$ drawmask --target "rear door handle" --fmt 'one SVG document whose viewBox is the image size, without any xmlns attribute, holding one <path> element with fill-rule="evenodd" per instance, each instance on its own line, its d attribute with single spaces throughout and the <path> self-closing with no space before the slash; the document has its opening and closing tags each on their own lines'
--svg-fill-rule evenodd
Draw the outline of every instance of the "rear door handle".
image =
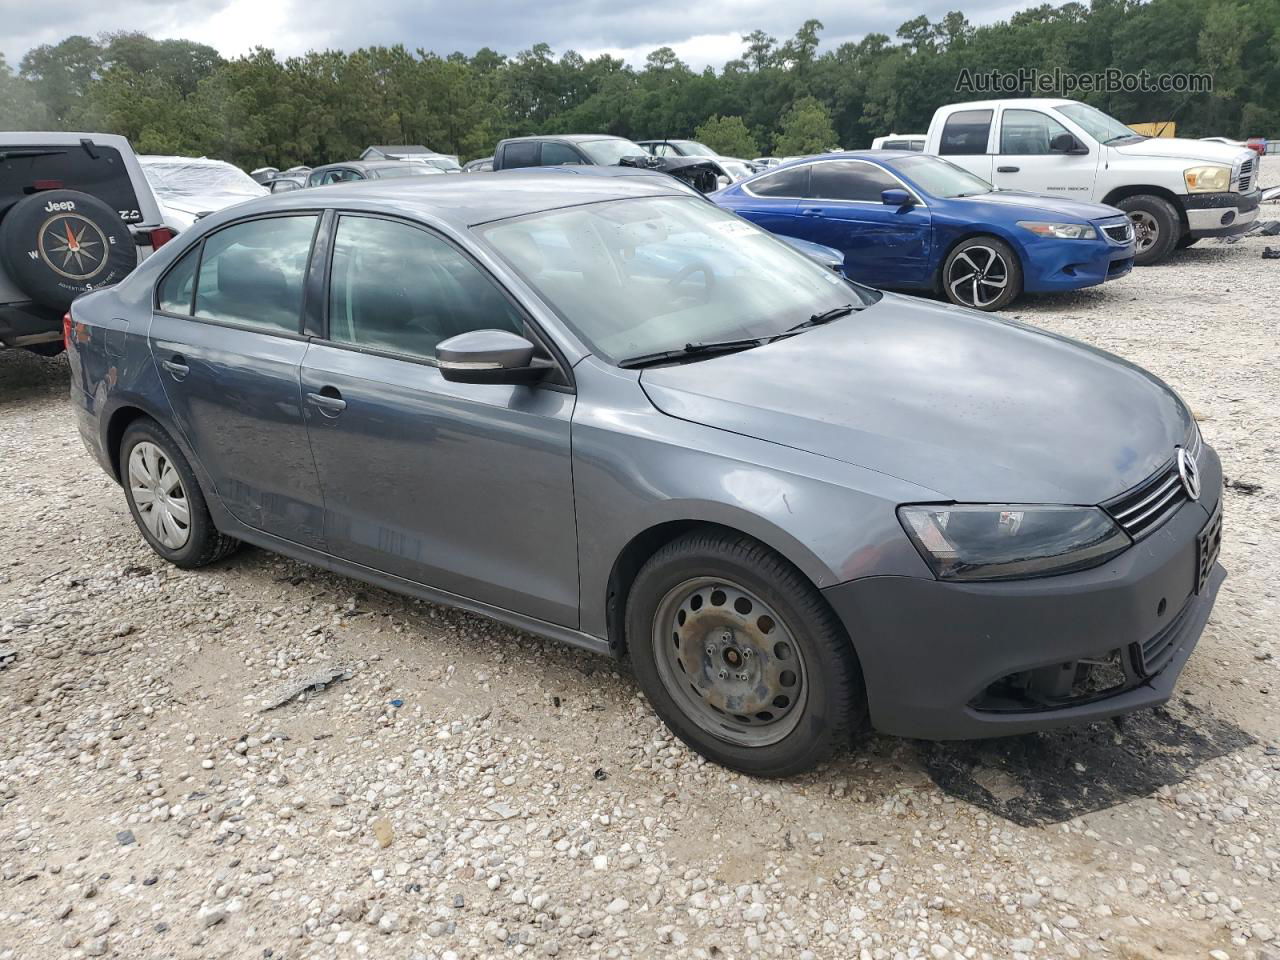
<svg viewBox="0 0 1280 960">
<path fill-rule="evenodd" d="M 342 399 L 339 391 L 332 387 L 325 387 L 319 392 L 307 393 L 306 397 L 309 403 L 319 408 L 323 416 L 335 417 L 345 410 L 347 405 L 346 401 Z"/>
<path fill-rule="evenodd" d="M 173 379 L 180 381 L 186 377 L 190 372 L 190 368 L 186 363 L 184 357 L 175 354 L 171 359 L 162 360 L 160 365 L 172 375 Z"/>
<path fill-rule="evenodd" d="M 1016 173 L 1020 171 L 1020 167 L 1016 166 L 997 166 L 997 172 L 1002 173 Z"/>
</svg>

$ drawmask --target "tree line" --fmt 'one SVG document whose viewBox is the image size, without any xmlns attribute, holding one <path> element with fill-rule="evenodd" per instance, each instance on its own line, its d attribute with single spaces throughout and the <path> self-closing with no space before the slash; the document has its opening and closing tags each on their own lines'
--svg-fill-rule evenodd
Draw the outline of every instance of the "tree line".
<svg viewBox="0 0 1280 960">
<path fill-rule="evenodd" d="M 901 24 L 894 38 L 878 32 L 819 53 L 822 23 L 810 19 L 784 41 L 757 30 L 744 37 L 742 55 L 718 69 L 693 70 L 668 47 L 656 48 L 638 68 L 606 54 L 588 59 L 571 50 L 558 55 L 544 42 L 510 56 L 484 47 L 471 56 L 395 46 L 319 51 L 282 59 L 265 47 L 229 60 L 207 45 L 184 40 L 156 40 L 138 32 L 74 37 L 31 49 L 14 68 L 0 55 L 0 129 L 80 129 L 125 134 L 139 152 L 214 156 L 248 168 L 353 159 L 370 143 L 418 143 L 466 159 L 488 155 L 501 137 L 534 133 L 601 132 L 639 139 L 694 136 L 729 156 L 785 155 L 865 147 L 879 134 L 924 131 L 936 106 L 982 96 L 956 91 L 958 77 L 1033 67 L 1043 73 L 1100 73 L 1111 67 L 1131 74 L 1209 73 L 1213 90 L 1191 94 L 1136 91 L 1074 94 L 1129 123 L 1175 119 L 1180 135 L 1280 136 L 1280 0 L 1096 0 L 1029 8 L 1000 23 L 976 27 L 959 11 L 934 22 L 922 15 Z"/>
</svg>

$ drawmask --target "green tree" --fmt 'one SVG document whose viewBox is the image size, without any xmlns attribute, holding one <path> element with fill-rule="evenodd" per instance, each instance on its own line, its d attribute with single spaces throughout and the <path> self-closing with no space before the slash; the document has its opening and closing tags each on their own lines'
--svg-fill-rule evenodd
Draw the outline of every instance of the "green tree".
<svg viewBox="0 0 1280 960">
<path fill-rule="evenodd" d="M 694 138 L 710 147 L 722 155 L 734 157 L 751 158 L 757 155 L 758 145 L 740 116 L 717 116 L 711 117 L 696 128 Z"/>
<path fill-rule="evenodd" d="M 813 97 L 805 97 L 794 103 L 782 119 L 780 131 L 775 139 L 775 154 L 781 156 L 805 155 L 823 152 L 837 145 L 836 136 L 829 112 L 823 104 Z"/>
</svg>

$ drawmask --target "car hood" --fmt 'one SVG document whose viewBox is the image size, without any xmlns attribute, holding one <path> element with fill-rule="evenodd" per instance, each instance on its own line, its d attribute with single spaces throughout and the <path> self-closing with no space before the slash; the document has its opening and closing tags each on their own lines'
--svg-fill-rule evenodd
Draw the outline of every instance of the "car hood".
<svg viewBox="0 0 1280 960">
<path fill-rule="evenodd" d="M 884 473 L 937 492 L 939 499 L 977 502 L 1094 504 L 1110 499 L 1150 476 L 1185 442 L 1193 424 L 1188 411 L 1170 387 L 1142 369 L 1089 346 L 1018 323 L 888 293 L 879 303 L 848 317 L 765 346 L 697 362 L 644 370 L 640 383 L 654 406 L 670 416 L 800 449 Z"/>
<path fill-rule="evenodd" d="M 683 181 L 703 193 L 710 193 L 718 189 L 716 178 L 722 174 L 722 169 L 714 158 L 686 157 L 657 157 L 646 154 L 641 156 L 623 157 L 617 165 L 627 167 L 635 167 L 667 173 Z"/>
<path fill-rule="evenodd" d="M 1001 190 L 975 196 L 953 199 L 947 202 L 962 204 L 978 220 L 1008 217 L 1013 211 L 1009 208 L 1016 208 L 1019 216 L 1024 212 L 1029 215 L 1040 216 L 1067 217 L 1074 221 L 1089 221 L 1124 215 L 1122 211 L 1108 205 L 1055 197 L 1048 197 L 1018 190 Z"/>
<path fill-rule="evenodd" d="M 1128 144 L 1114 145 L 1112 149 L 1123 155 L 1138 157 L 1142 156 L 1176 158 L 1203 163 L 1218 163 L 1230 166 L 1243 156 L 1247 157 L 1253 153 L 1248 148 L 1184 138 L 1153 138 Z"/>
</svg>

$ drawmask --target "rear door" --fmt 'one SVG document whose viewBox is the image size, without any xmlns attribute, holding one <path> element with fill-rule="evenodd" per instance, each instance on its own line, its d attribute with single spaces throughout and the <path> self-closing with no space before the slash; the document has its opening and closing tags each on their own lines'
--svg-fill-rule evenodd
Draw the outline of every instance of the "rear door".
<svg viewBox="0 0 1280 960">
<path fill-rule="evenodd" d="M 813 225 L 808 238 L 841 251 L 845 256 L 845 275 L 874 286 L 917 286 L 930 278 L 931 219 L 928 207 L 919 202 L 906 208 L 883 203 L 882 193 L 887 190 L 905 190 L 914 196 L 914 192 L 883 168 L 865 160 L 822 160 L 811 164 L 810 197 L 799 204 L 800 219 Z"/>
<path fill-rule="evenodd" d="M 990 152 L 990 144 L 993 115 L 993 109 L 955 111 L 946 117 L 939 144 L 939 155 L 989 182 L 992 178 L 993 158 Z"/>
<path fill-rule="evenodd" d="M 323 547 L 322 499 L 302 416 L 299 384 L 300 366 L 308 344 L 301 331 L 304 282 L 320 215 L 309 213 L 255 218 L 235 223 L 210 234 L 170 268 L 159 285 L 148 342 L 175 421 L 212 480 L 219 499 L 238 520 L 260 531 L 312 547 Z"/>
<path fill-rule="evenodd" d="M 799 202 L 809 190 L 810 165 L 798 165 L 784 168 L 744 183 L 731 191 L 716 198 L 716 202 L 771 232 L 811 240 L 812 224 L 801 220 L 798 215 Z"/>
<path fill-rule="evenodd" d="M 1023 108 L 1002 109 L 992 182 L 999 188 L 1086 200 L 1092 196 L 1099 156 L 1096 150 L 1083 154 L 1069 154 L 1051 150 L 1050 145 L 1055 137 L 1070 133 L 1065 126 L 1043 111 Z"/>
</svg>

